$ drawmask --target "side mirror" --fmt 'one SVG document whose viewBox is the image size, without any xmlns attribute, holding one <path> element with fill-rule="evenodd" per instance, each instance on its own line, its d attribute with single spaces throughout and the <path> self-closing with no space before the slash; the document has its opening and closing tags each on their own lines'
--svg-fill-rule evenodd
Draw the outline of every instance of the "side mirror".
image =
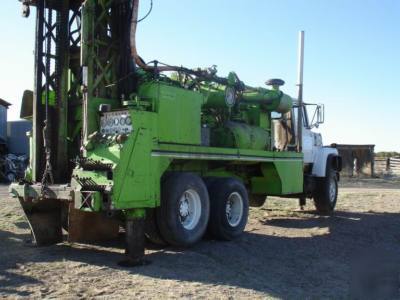
<svg viewBox="0 0 400 300">
<path fill-rule="evenodd" d="M 319 127 L 319 125 L 324 123 L 325 116 L 325 112 L 324 105 L 322 104 L 317 104 L 319 105 L 314 104 L 316 107 L 313 113 L 312 119 L 309 126 L 310 129 Z"/>
<path fill-rule="evenodd" d="M 318 126 L 319 124 L 323 124 L 325 120 L 325 109 L 323 104 L 319 104 L 318 106 L 317 104 L 317 122 Z"/>
</svg>

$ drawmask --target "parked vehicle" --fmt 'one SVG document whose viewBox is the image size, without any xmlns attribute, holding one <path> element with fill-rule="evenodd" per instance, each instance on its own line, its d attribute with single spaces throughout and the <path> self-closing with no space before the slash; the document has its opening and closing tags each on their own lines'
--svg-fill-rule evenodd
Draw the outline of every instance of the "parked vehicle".
<svg viewBox="0 0 400 300">
<path fill-rule="evenodd" d="M 33 117 L 32 159 L 25 183 L 11 185 L 11 192 L 19 199 L 30 222 L 37 244 L 52 244 L 62 240 L 62 226 L 68 231 L 70 241 L 92 240 L 112 237 L 118 234 L 119 221 L 125 222 L 128 264 L 142 264 L 145 235 L 152 241 L 179 246 L 190 246 L 199 241 L 207 229 L 216 239 L 231 240 L 241 235 L 247 222 L 249 205 L 261 206 L 268 196 L 276 196 L 298 198 L 303 206 L 306 197 L 313 198 L 318 213 L 331 213 L 336 204 L 340 164 L 340 159 L 335 148 L 323 147 L 321 136 L 310 129 L 323 122 L 323 107 L 317 106 L 314 120 L 309 118 L 300 92 L 298 101 L 280 91 L 284 82 L 278 78 L 267 81 L 268 88 L 247 86 L 234 71 L 226 77 L 218 77 L 216 68 L 196 69 L 161 64 L 157 61 L 147 63 L 137 54 L 135 36 L 138 21 L 138 0 L 124 1 L 58 1 L 58 5 L 38 0 L 34 2 L 37 7 L 37 27 L 45 31 L 36 36 L 36 58 L 37 73 L 33 101 Z M 49 11 L 54 11 L 58 18 L 47 19 Z M 51 65 L 56 65 L 57 72 L 52 73 Z"/>
</svg>

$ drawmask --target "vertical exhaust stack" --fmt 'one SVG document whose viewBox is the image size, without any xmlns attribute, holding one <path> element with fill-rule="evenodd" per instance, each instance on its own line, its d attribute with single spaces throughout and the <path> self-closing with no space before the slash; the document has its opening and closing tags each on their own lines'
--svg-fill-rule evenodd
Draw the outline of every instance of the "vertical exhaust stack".
<svg viewBox="0 0 400 300">
<path fill-rule="evenodd" d="M 305 35 L 304 31 L 300 31 L 299 34 L 299 46 L 298 53 L 299 57 L 298 64 L 298 84 L 297 82 L 298 90 L 298 108 L 297 131 L 297 136 L 298 134 L 297 142 L 298 140 L 297 146 L 297 150 L 298 152 L 302 152 L 302 136 L 303 102 L 303 80 L 304 58 L 304 35 Z"/>
</svg>

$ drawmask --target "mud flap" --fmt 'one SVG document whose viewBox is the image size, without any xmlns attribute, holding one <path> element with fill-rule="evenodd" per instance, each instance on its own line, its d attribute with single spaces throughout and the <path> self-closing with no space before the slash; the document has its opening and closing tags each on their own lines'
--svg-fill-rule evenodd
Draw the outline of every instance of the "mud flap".
<svg viewBox="0 0 400 300">
<path fill-rule="evenodd" d="M 69 207 L 68 226 L 68 242 L 76 242 L 85 243 L 98 242 L 117 238 L 119 233 L 119 222 L 115 220 L 108 218 L 101 213 L 91 212 L 85 212 L 74 208 L 74 205 L 71 203 Z"/>
<path fill-rule="evenodd" d="M 63 241 L 62 233 L 61 214 L 61 202 L 54 199 L 44 199 L 37 202 L 33 202 L 30 200 L 25 200 L 19 196 L 19 200 L 29 224 L 33 238 L 34 243 L 38 246 L 46 246 L 58 243 Z"/>
</svg>

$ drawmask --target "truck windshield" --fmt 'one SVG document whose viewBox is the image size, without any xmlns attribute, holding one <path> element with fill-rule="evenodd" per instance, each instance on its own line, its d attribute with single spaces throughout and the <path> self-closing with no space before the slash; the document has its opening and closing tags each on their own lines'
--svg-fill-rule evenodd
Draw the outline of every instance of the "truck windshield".
<svg viewBox="0 0 400 300">
<path fill-rule="evenodd" d="M 303 125 L 306 128 L 310 127 L 309 126 L 309 120 L 306 105 L 304 105 L 302 111 L 304 112 L 302 113 Z M 298 118 L 298 106 L 294 106 L 292 110 L 292 111 L 294 115 L 294 119 L 297 120 Z"/>
</svg>

